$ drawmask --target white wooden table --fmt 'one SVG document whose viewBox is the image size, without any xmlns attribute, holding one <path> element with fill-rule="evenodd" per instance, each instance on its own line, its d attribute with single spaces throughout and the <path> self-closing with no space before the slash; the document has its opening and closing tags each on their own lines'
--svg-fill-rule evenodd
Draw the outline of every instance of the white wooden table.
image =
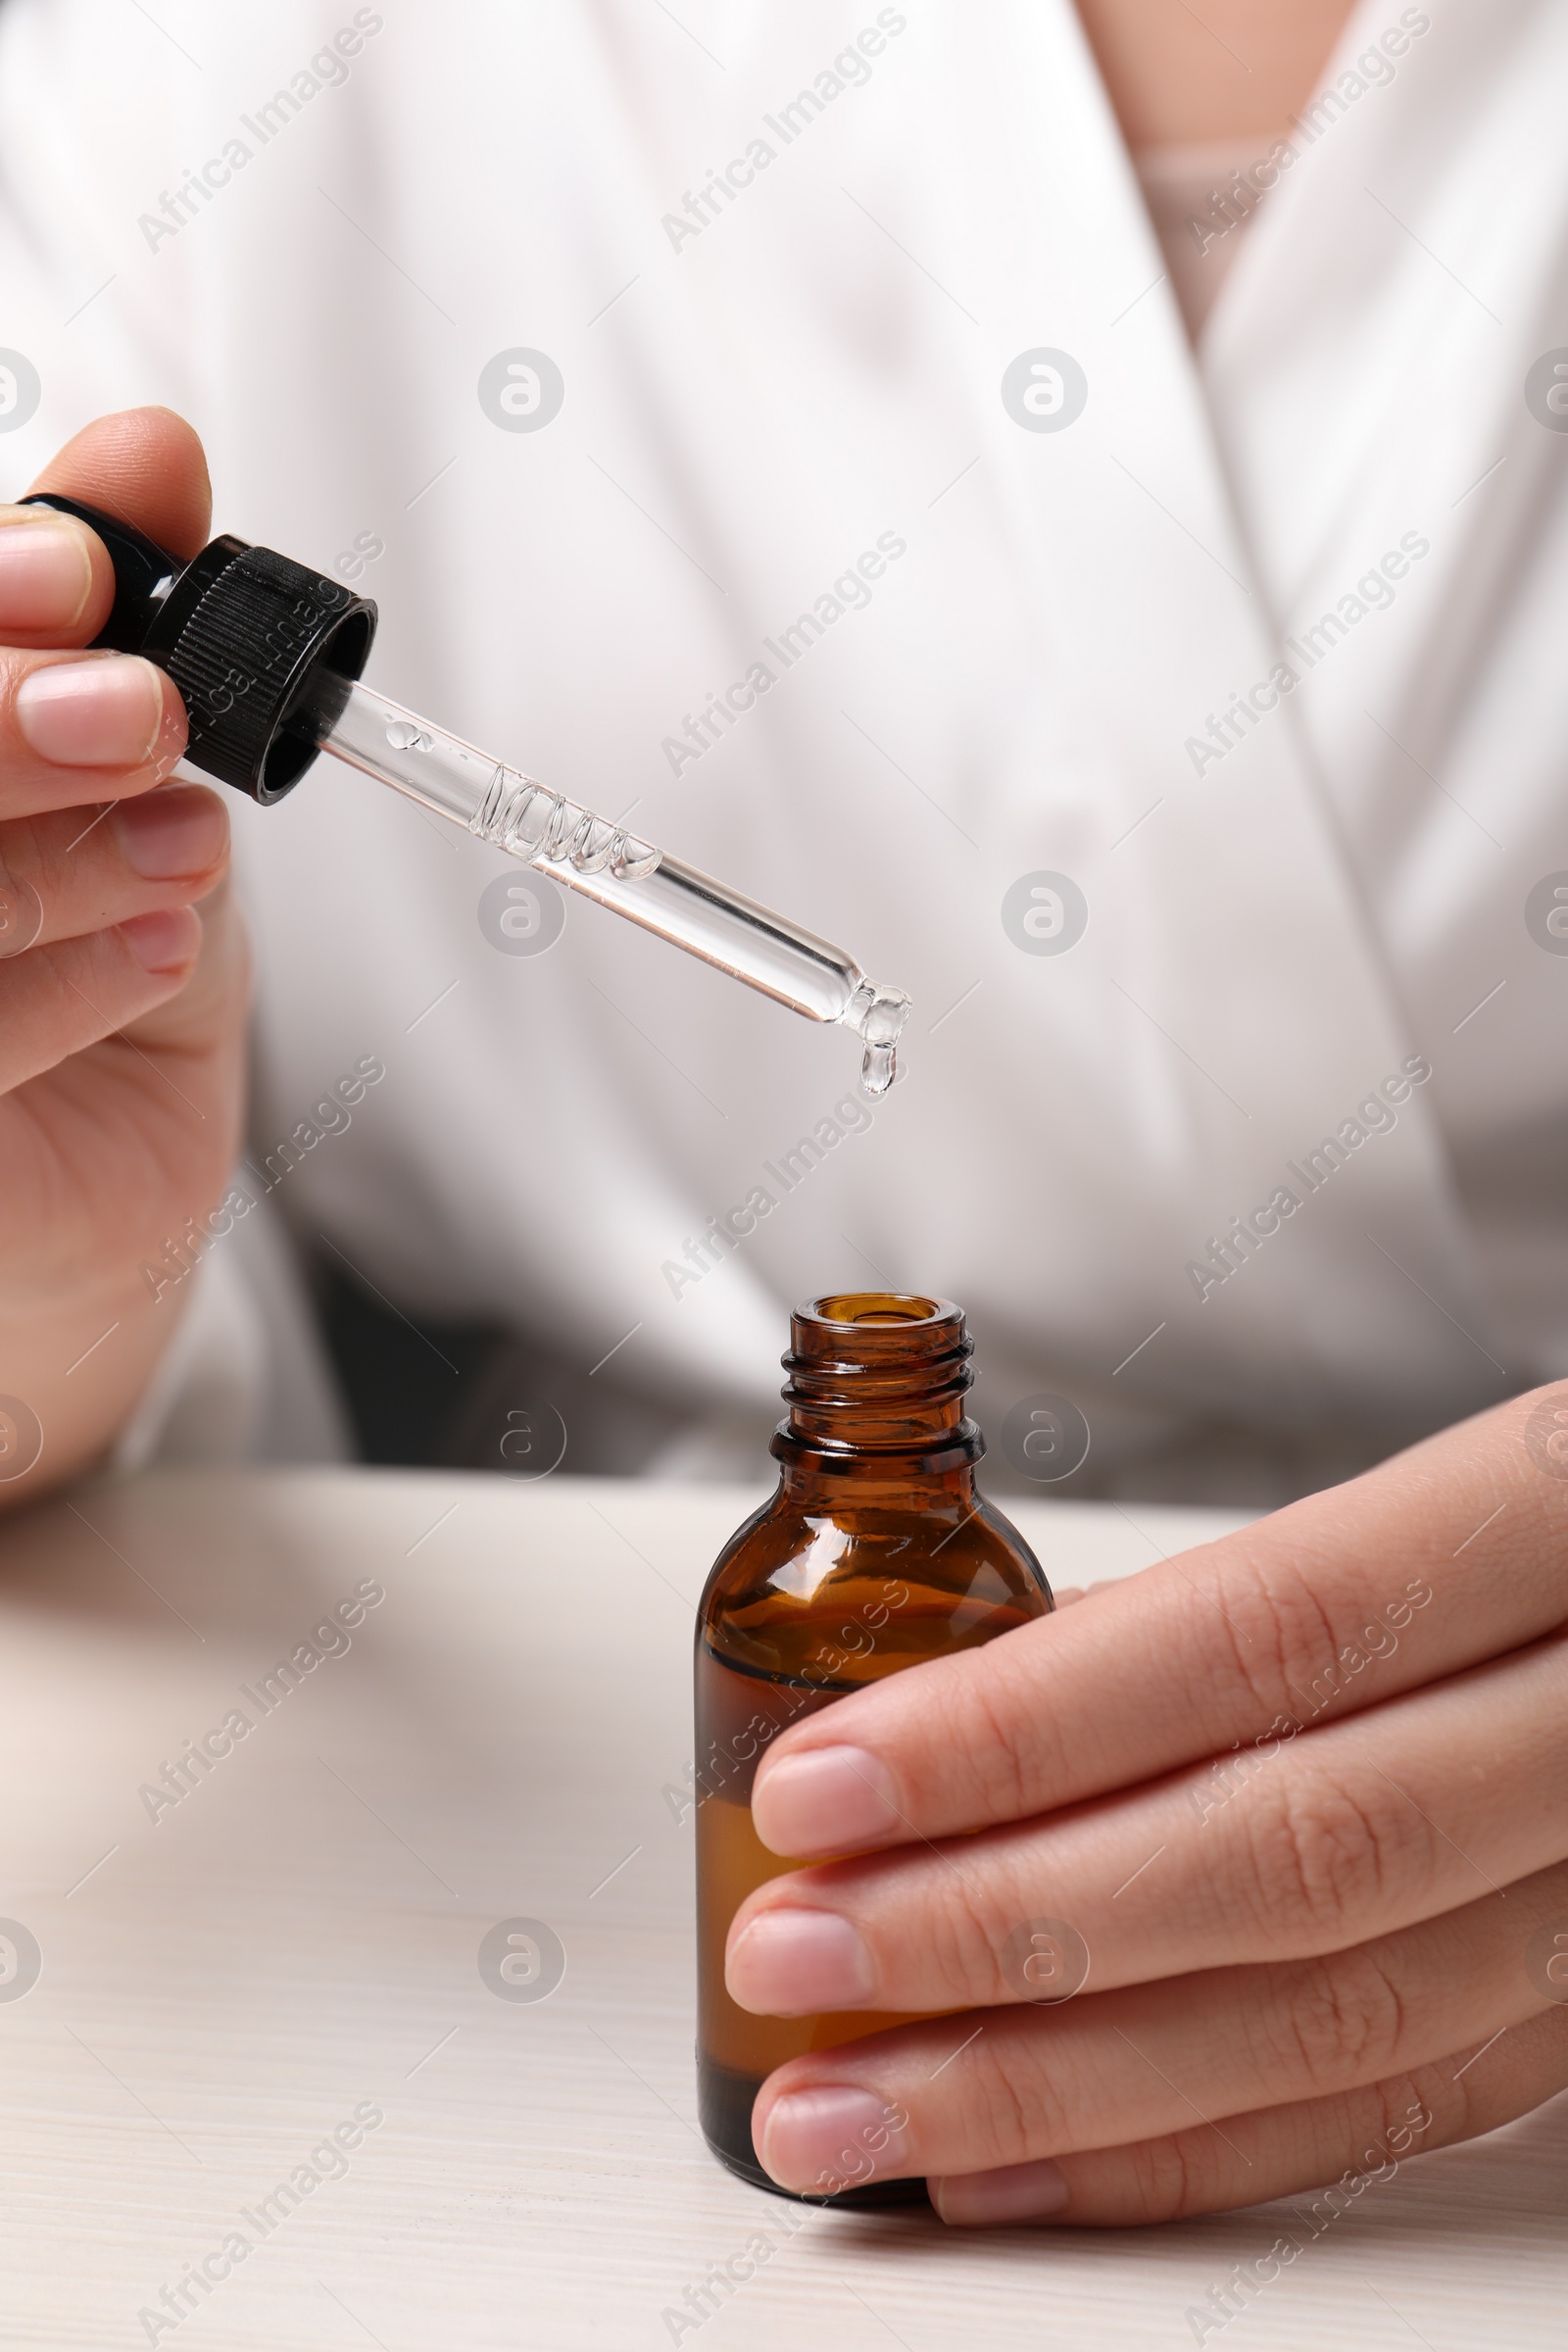
<svg viewBox="0 0 1568 2352">
<path fill-rule="evenodd" d="M 732 1490 L 331 1472 L 164 1476 L 92 1489 L 0 1532 L 0 1743 L 6 1810 L 0 1912 L 36 1937 L 43 1972 L 23 1998 L 0 1998 L 1 2343 L 330 2352 L 658 2347 L 701 2333 L 704 2349 L 1044 2346 L 1112 2352 L 1194 2342 L 1185 2312 L 1276 2235 L 1265 2211 L 1137 2232 L 950 2233 L 931 2219 L 812 2212 L 786 2236 L 787 2207 L 729 2179 L 697 2136 L 693 2074 L 692 1842 L 662 1795 L 688 1760 L 692 1607 L 714 1550 L 757 1497 Z M 1410 2164 L 1349 2211 L 1224 2332 L 1226 2348 L 1563 2346 L 1567 2306 L 1568 2099 L 1481 2143 Z M 1041 1504 L 1017 1513 L 1056 1582 L 1123 1574 L 1222 1525 L 1200 1513 Z M 501 1999 L 479 1975 L 480 1938 L 514 1918 L 545 1921 L 565 1948 L 565 1978 L 545 2001 Z M 385 1590 L 350 1640 L 264 1713 L 249 1693 L 365 1578 Z M 762 2227 L 785 2243 L 698 2328 L 678 2332 L 662 2315 Z M 234 1709 L 255 1726 L 155 1820 L 139 1790 Z M 207 2258 L 209 2288 L 174 2325 L 148 2329 L 145 2309 Z M 320 2180 L 262 2231 L 258 2207 L 318 2149 Z M 219 2250 L 236 2228 L 253 2243 L 243 2262 Z"/>
</svg>

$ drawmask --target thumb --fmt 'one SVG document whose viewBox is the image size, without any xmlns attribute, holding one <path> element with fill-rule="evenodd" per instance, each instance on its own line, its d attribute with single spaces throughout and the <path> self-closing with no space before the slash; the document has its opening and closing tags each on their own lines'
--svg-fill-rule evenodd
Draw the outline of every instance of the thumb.
<svg viewBox="0 0 1568 2352">
<path fill-rule="evenodd" d="M 175 555 L 189 560 L 205 545 L 210 532 L 211 487 L 202 442 L 192 427 L 172 411 L 150 406 L 101 417 L 86 425 L 50 460 L 31 487 L 35 492 L 53 492 L 90 504 L 142 531 Z"/>
</svg>

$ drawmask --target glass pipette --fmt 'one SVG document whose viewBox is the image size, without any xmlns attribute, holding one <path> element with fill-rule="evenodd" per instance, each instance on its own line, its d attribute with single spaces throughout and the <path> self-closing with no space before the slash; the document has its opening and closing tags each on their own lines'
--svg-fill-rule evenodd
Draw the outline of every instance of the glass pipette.
<svg viewBox="0 0 1568 2352">
<path fill-rule="evenodd" d="M 872 983 L 848 954 L 429 722 L 359 682 L 345 687 L 328 674 L 317 699 L 313 727 L 318 747 L 570 889 L 581 893 L 809 1018 L 846 1025 L 863 1041 L 861 1083 L 871 1094 L 883 1093 L 895 1074 L 897 1039 L 910 1005 L 904 993 Z"/>
<path fill-rule="evenodd" d="M 95 644 L 141 655 L 167 670 L 181 691 L 189 718 L 188 761 L 268 806 L 295 786 L 324 751 L 532 867 L 811 1019 L 848 1026 L 863 1043 L 861 1083 L 872 1095 L 884 1092 L 897 1074 L 897 1041 L 910 1007 L 903 992 L 873 983 L 847 953 L 359 683 L 377 624 L 374 604 L 283 556 L 224 535 L 185 564 L 117 518 L 69 498 L 46 494 L 29 501 L 76 514 L 102 538 L 114 562 L 117 593 L 110 618 Z"/>
</svg>

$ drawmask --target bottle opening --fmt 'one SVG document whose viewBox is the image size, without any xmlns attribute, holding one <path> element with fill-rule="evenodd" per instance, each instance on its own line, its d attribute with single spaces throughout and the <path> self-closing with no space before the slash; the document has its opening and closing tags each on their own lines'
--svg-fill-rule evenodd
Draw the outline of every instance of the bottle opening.
<svg viewBox="0 0 1568 2352">
<path fill-rule="evenodd" d="M 848 1464 L 898 1455 L 922 1471 L 952 1468 L 977 1460 L 984 1446 L 977 1428 L 963 1414 L 963 1397 L 972 1381 L 969 1359 L 973 1351 L 961 1309 L 951 1301 L 919 1294 L 880 1291 L 828 1294 L 796 1309 L 792 1319 L 792 1347 L 782 1361 L 789 1379 L 783 1393 L 791 1413 L 773 1440 L 778 1458 Z"/>
<path fill-rule="evenodd" d="M 914 1324 L 938 1319 L 944 1310 L 939 1302 L 920 1296 L 889 1293 L 833 1295 L 815 1301 L 806 1312 L 834 1323 L 858 1326 Z"/>
</svg>

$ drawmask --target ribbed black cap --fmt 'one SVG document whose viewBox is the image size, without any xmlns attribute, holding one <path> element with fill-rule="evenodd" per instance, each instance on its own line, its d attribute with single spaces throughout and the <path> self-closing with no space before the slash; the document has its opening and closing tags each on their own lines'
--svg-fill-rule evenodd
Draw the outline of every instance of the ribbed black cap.
<svg viewBox="0 0 1568 2352">
<path fill-rule="evenodd" d="M 117 595 L 113 612 L 95 645 L 140 654 L 168 671 L 179 689 L 189 716 L 190 763 L 265 804 L 278 799 L 298 781 L 316 758 L 322 713 L 330 709 L 333 688 L 358 679 L 368 656 L 377 620 L 375 604 L 273 551 L 221 535 L 186 565 L 120 520 L 73 500 L 46 494 L 30 502 L 73 513 L 102 537 L 116 565 Z"/>
</svg>

